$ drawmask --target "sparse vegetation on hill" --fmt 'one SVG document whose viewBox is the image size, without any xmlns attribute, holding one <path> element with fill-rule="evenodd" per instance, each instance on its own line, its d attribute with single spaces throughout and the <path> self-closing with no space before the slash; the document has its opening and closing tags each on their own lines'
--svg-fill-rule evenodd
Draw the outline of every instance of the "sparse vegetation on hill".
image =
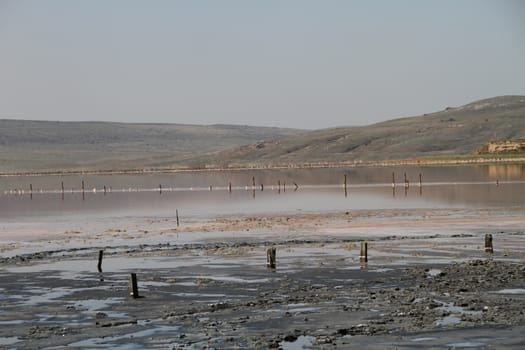
<svg viewBox="0 0 525 350">
<path fill-rule="evenodd" d="M 266 139 L 285 136 L 298 133 L 298 130 L 278 128 L 226 125 L 214 125 L 206 126 L 171 124 L 142 124 L 95 122 L 65 122 L 10 120 L 0 120 L 0 172 L 111 169 L 131 169 L 155 166 L 171 166 L 172 160 L 164 163 L 164 159 L 221 150 Z"/>
<path fill-rule="evenodd" d="M 448 107 L 442 111 L 415 117 L 396 119 L 367 126 L 334 128 L 313 131 L 226 125 L 200 126 L 165 124 L 77 123 L 0 120 L 0 172 L 59 170 L 69 170 L 168 168 L 190 168 L 298 165 L 315 163 L 364 162 L 402 159 L 429 158 L 447 159 L 473 155 L 491 140 L 516 140 L 525 139 L 525 96 L 504 96 L 479 101 L 455 108 Z"/>
<path fill-rule="evenodd" d="M 213 158 L 201 157 L 201 162 L 206 165 L 214 161 L 218 164 L 289 164 L 311 162 L 333 162 L 374 161 L 428 157 L 455 157 L 474 154 L 490 140 L 525 139 L 525 96 L 505 96 L 483 100 L 455 108 L 448 107 L 443 111 L 416 117 L 396 119 L 362 127 L 350 127 L 319 130 L 240 147 L 233 150 L 227 150 L 213 155 Z"/>
</svg>

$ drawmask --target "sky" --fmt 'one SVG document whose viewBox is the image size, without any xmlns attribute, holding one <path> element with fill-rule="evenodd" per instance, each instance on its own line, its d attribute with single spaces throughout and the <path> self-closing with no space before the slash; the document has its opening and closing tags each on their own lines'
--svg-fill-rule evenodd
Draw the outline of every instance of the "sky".
<svg viewBox="0 0 525 350">
<path fill-rule="evenodd" d="M 403 0 L 389 1 L 317 0 L 190 0 L 184 1 L 82 0 L 0 0 L 0 119 L 142 122 L 198 124 L 235 124 L 315 129 L 341 126 L 364 125 L 398 117 L 413 116 L 500 95 L 525 95 L 525 1 L 515 0 Z"/>
</svg>

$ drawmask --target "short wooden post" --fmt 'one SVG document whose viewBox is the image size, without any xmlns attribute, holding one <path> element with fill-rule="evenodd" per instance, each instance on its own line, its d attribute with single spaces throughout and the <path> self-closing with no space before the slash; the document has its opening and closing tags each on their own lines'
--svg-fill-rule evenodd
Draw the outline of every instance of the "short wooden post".
<svg viewBox="0 0 525 350">
<path fill-rule="evenodd" d="M 348 175 L 344 174 L 344 191 L 345 199 L 348 195 L 347 188 L 347 176 Z"/>
<path fill-rule="evenodd" d="M 255 177 L 252 177 L 252 189 L 255 189 Z"/>
<path fill-rule="evenodd" d="M 176 224 L 178 228 L 179 226 L 179 218 L 178 209 L 176 209 Z"/>
<path fill-rule="evenodd" d="M 281 191 L 281 182 L 282 181 L 278 180 L 278 191 L 279 195 Z"/>
<path fill-rule="evenodd" d="M 261 183 L 260 185 L 261 191 L 264 191 L 264 185 Z"/>
<path fill-rule="evenodd" d="M 138 287 L 136 273 L 131 273 L 130 276 L 130 296 L 132 296 L 134 298 L 139 298 Z"/>
<path fill-rule="evenodd" d="M 162 186 L 163 185 L 159 184 L 159 194 L 162 194 Z"/>
<path fill-rule="evenodd" d="M 274 247 L 272 247 L 267 249 L 267 268 L 271 269 L 275 269 L 276 267 L 276 248 Z"/>
<path fill-rule="evenodd" d="M 361 242 L 360 251 L 360 261 L 361 263 L 365 263 L 368 261 L 367 250 L 367 242 Z"/>
<path fill-rule="evenodd" d="M 98 264 L 97 267 L 99 272 L 102 272 L 102 266 L 103 254 L 103 250 L 99 250 Z"/>
<path fill-rule="evenodd" d="M 105 184 L 104 186 L 104 194 L 105 196 L 107 192 L 107 188 Z"/>
<path fill-rule="evenodd" d="M 32 199 L 33 195 L 33 188 L 31 183 L 30 185 L 30 199 Z"/>
<path fill-rule="evenodd" d="M 209 188 L 210 191 L 212 191 L 212 185 L 210 185 Z"/>
<path fill-rule="evenodd" d="M 283 192 L 286 192 L 286 183 L 284 180 L 283 185 Z"/>
<path fill-rule="evenodd" d="M 82 179 L 82 189 L 81 187 L 82 193 L 82 198 L 84 201 L 85 197 L 85 191 L 84 182 Z"/>
<path fill-rule="evenodd" d="M 409 188 L 409 179 L 408 181 L 407 176 L 405 172 L 404 174 L 404 182 L 405 188 Z"/>
<path fill-rule="evenodd" d="M 396 186 L 395 178 L 395 174 L 396 173 L 392 172 L 392 188 L 395 188 Z"/>
<path fill-rule="evenodd" d="M 485 237 L 485 252 L 488 253 L 493 253 L 493 239 L 492 234 L 486 234 Z"/>
<path fill-rule="evenodd" d="M 230 181 L 229 184 L 228 188 L 230 193 L 232 192 L 232 185 Z"/>
</svg>

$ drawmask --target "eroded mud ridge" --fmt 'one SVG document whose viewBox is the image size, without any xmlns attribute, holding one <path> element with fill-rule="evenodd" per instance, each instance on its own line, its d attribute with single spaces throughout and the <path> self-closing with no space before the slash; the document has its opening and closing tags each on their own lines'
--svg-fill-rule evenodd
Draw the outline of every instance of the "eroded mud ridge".
<svg viewBox="0 0 525 350">
<path fill-rule="evenodd" d="M 277 270 L 267 270 L 264 258 L 266 243 L 233 247 L 209 243 L 183 249 L 151 249 L 143 255 L 137 247 L 120 247 L 104 261 L 104 273 L 96 272 L 96 260 L 86 260 L 86 250 L 73 251 L 66 255 L 43 254 L 36 259 L 11 259 L 2 262 L 0 298 L 2 309 L 0 316 L 0 346 L 16 349 L 109 348 L 135 349 L 150 348 L 166 349 L 193 348 L 292 348 L 361 347 L 382 349 L 447 348 L 520 348 L 525 341 L 525 265 L 522 258 L 481 254 L 476 258 L 447 263 L 402 264 L 398 262 L 362 264 L 339 253 L 322 253 L 331 249 L 325 242 L 301 242 L 300 246 L 279 247 Z M 129 271 L 138 273 L 140 299 L 129 297 Z M 355 249 L 349 242 L 338 242 L 338 248 Z"/>
</svg>

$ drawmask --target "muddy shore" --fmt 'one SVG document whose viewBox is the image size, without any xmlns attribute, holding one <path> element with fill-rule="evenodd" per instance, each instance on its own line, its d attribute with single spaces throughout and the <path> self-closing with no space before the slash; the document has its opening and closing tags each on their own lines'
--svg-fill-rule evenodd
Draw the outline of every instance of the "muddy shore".
<svg viewBox="0 0 525 350">
<path fill-rule="evenodd" d="M 163 220 L 145 222 L 107 230 L 106 235 L 120 240 L 102 239 L 82 233 L 70 233 L 70 239 L 89 241 L 72 247 L 55 245 L 53 249 L 28 250 L 22 254 L 4 254 L 0 260 L 0 326 L 0 347 L 11 349 L 134 349 L 271 348 L 298 349 L 302 348 L 437 349 L 521 349 L 525 343 L 525 235 L 521 215 L 484 217 L 474 212 L 427 211 L 409 213 L 405 211 L 375 212 L 348 212 L 228 218 L 222 217 L 206 222 L 188 222 L 178 228 Z M 266 248 L 277 247 L 277 269 L 266 268 Z M 129 275 L 132 271 L 137 274 L 140 298 L 130 298 Z M 369 262 L 359 263 L 359 242 L 363 238 L 369 242 Z M 494 254 L 484 253 L 483 240 L 486 232 L 494 235 Z M 101 273 L 97 271 L 98 250 L 105 250 Z M 148 239 L 134 243 L 138 235 L 149 235 Z M 185 235 L 199 237 L 194 240 L 184 239 Z M 380 233 L 370 236 L 368 228 Z M 354 232 L 348 228 L 351 221 Z"/>
</svg>

